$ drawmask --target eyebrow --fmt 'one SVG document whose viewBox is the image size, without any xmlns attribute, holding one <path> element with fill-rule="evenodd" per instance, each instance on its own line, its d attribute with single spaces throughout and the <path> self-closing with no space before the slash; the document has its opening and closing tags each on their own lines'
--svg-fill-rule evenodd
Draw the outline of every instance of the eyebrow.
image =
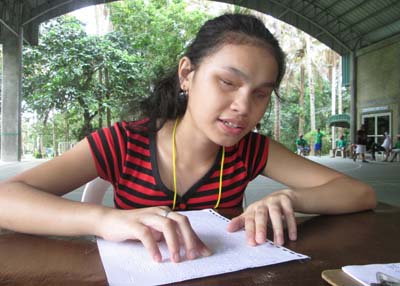
<svg viewBox="0 0 400 286">
<path fill-rule="evenodd" d="M 234 67 L 228 66 L 226 66 L 222 68 L 226 70 L 227 70 L 235 74 L 241 78 L 242 78 L 247 81 L 250 81 L 251 77 L 249 75 L 242 71 Z M 264 83 L 259 86 L 262 87 L 271 87 L 275 88 L 276 86 L 276 82 L 264 82 Z"/>
</svg>

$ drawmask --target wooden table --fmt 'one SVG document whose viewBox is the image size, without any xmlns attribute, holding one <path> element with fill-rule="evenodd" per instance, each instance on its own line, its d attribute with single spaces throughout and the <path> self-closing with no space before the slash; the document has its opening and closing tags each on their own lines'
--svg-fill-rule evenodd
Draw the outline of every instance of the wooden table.
<svg viewBox="0 0 400 286">
<path fill-rule="evenodd" d="M 380 205 L 376 210 L 347 215 L 332 216 L 298 217 L 298 242 L 288 242 L 285 246 L 293 250 L 310 256 L 311 260 L 287 262 L 282 264 L 244 270 L 237 272 L 182 282 L 173 285 L 213 285 L 248 286 L 252 285 L 299 286 L 328 285 L 321 277 L 321 271 L 328 269 L 340 269 L 343 265 L 400 262 L 400 208 L 386 205 Z M 0 285 L 100 285 L 107 285 L 106 278 L 96 244 L 93 240 L 87 238 L 67 239 L 35 236 L 16 233 L 4 232 L 0 236 Z M 241 211 L 236 209 L 222 212 L 230 218 Z"/>
</svg>

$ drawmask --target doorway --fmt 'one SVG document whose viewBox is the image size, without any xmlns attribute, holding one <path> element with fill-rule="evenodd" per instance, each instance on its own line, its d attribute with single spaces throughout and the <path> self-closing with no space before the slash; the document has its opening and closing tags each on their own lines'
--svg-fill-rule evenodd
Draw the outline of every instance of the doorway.
<svg viewBox="0 0 400 286">
<path fill-rule="evenodd" d="M 384 139 L 384 132 L 389 132 L 387 133 L 391 134 L 391 113 L 377 113 L 379 114 L 374 114 L 362 115 L 362 124 L 366 124 L 368 138 L 373 138 L 374 142 L 380 145 L 383 143 Z"/>
</svg>

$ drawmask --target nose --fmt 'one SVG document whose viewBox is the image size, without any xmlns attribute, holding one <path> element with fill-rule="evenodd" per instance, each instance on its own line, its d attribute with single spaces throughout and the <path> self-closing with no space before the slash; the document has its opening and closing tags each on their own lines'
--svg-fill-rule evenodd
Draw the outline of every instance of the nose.
<svg viewBox="0 0 400 286">
<path fill-rule="evenodd" d="M 240 92 L 242 93 L 237 93 L 234 98 L 234 99 L 231 104 L 231 109 L 243 116 L 245 116 L 249 114 L 251 107 L 251 98 L 249 93 L 247 92 Z"/>
</svg>

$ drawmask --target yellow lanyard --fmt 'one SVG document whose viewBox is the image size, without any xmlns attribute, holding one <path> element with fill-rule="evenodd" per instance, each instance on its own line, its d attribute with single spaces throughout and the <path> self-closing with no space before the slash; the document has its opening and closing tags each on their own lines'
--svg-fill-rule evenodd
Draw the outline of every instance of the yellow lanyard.
<svg viewBox="0 0 400 286">
<path fill-rule="evenodd" d="M 175 140 L 176 134 L 176 130 L 178 123 L 179 119 L 177 118 L 175 121 L 173 129 L 172 140 L 172 151 L 173 171 L 173 180 L 174 196 L 172 209 L 174 210 L 176 205 L 177 190 L 176 183 L 176 144 Z M 214 209 L 218 208 L 218 207 L 220 203 L 222 192 L 222 186 L 223 172 L 225 153 L 225 149 L 223 145 L 222 147 L 222 151 L 220 172 L 219 181 L 219 189 L 218 198 L 216 203 L 214 207 Z"/>
</svg>

